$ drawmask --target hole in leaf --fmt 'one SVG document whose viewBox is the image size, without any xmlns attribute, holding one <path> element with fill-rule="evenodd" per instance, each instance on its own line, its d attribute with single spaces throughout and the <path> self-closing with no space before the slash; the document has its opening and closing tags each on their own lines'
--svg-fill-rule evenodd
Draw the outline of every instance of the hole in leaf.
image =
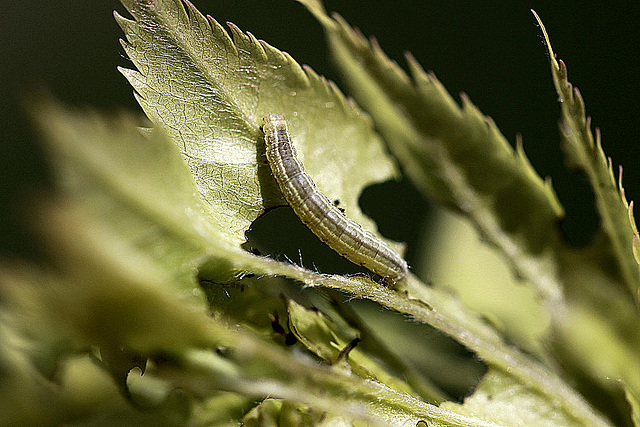
<svg viewBox="0 0 640 427">
<path fill-rule="evenodd" d="M 306 227 L 289 207 L 280 207 L 269 211 L 254 221 L 251 228 L 246 234 L 248 241 L 246 247 L 265 255 L 281 261 L 290 261 L 311 270 L 316 270 L 321 273 L 334 274 L 350 274 L 367 272 L 367 270 L 350 262 L 335 252 L 327 245 L 320 240 Z"/>
<path fill-rule="evenodd" d="M 408 181 L 404 179 L 400 181 L 389 181 L 372 185 L 366 188 L 361 195 L 359 203 L 364 213 L 375 221 L 381 234 L 390 239 L 405 243 L 407 248 L 405 257 L 412 266 L 411 259 L 422 259 L 417 252 L 422 246 L 421 239 L 424 235 L 424 227 L 428 226 L 430 209 L 429 205 L 420 192 Z"/>
</svg>

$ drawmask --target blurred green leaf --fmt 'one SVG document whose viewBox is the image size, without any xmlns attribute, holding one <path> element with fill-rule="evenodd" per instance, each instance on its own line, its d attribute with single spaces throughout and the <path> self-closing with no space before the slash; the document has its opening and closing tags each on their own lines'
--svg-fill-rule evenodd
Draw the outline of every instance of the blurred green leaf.
<svg viewBox="0 0 640 427">
<path fill-rule="evenodd" d="M 195 267 L 200 259 L 216 256 L 225 260 L 233 249 L 226 247 L 209 220 L 188 172 L 174 145 L 160 133 L 138 129 L 131 118 L 124 116 L 109 119 L 67 110 L 49 101 L 41 103 L 33 112 L 56 171 L 56 193 L 40 196 L 30 214 L 32 223 L 50 260 L 40 265 L 17 260 L 2 260 L 0 267 L 0 338 L 7 355 L 2 357 L 8 376 L 1 389 L 6 418 L 21 418 L 22 408 L 28 408 L 34 424 L 71 421 L 77 418 L 93 416 L 102 409 L 102 404 L 88 404 L 88 400 L 105 398 L 104 406 L 115 404 L 111 410 L 131 412 L 130 408 L 108 391 L 115 383 L 107 386 L 102 378 L 109 369 L 117 382 L 127 369 L 126 363 L 104 360 L 103 371 L 86 364 L 86 378 L 95 378 L 84 392 L 67 376 L 65 367 L 71 355 L 78 352 L 94 353 L 99 346 L 107 354 L 126 348 L 130 354 L 179 351 L 186 347 L 209 346 L 226 335 L 211 322 L 202 292 L 195 279 Z M 23 383 L 10 381 L 14 373 Z M 79 398 L 83 393 L 88 397 L 86 402 Z"/>
<path fill-rule="evenodd" d="M 640 426 L 640 400 L 638 396 L 634 395 L 627 390 L 626 391 L 626 395 L 630 405 L 632 409 L 632 415 L 633 423 L 634 427 Z"/>
<path fill-rule="evenodd" d="M 484 377 L 472 395 L 465 399 L 463 405 L 451 402 L 446 402 L 441 406 L 446 409 L 453 410 L 459 413 L 491 421 L 499 425 L 510 426 L 551 426 L 558 427 L 581 426 L 586 425 L 574 417 L 563 408 L 549 401 L 547 397 L 526 387 L 503 371 L 490 370 Z"/>
<path fill-rule="evenodd" d="M 398 159 L 407 175 L 424 194 L 464 214 L 485 240 L 499 249 L 520 276 L 535 285 L 543 297 L 554 304 L 562 299 L 562 287 L 558 277 L 558 267 L 555 253 L 559 244 L 556 223 L 563 211 L 549 182 L 541 179 L 531 166 L 522 149 L 522 142 L 518 141 L 517 150 L 513 150 L 492 120 L 482 115 L 466 96 L 462 96 L 462 108 L 455 102 L 432 73 L 427 74 L 412 56 L 407 55 L 411 77 L 385 55 L 375 40 L 369 42 L 336 14 L 329 18 L 319 0 L 299 0 L 316 16 L 325 30 L 333 56 L 355 97 L 372 116 L 377 127 L 388 142 L 390 150 Z"/>
<path fill-rule="evenodd" d="M 201 201 L 188 169 L 183 162 L 175 145 L 160 130 L 136 129 L 140 122 L 127 116 L 108 118 L 67 110 L 57 105 L 42 103 L 34 114 L 40 128 L 43 132 L 62 193 L 70 197 L 70 201 L 88 217 L 94 220 L 110 238 L 102 242 L 102 246 L 125 244 L 136 250 L 170 275 L 176 287 L 180 283 L 184 298 L 197 298 L 200 303 L 204 302 L 203 294 L 195 280 L 196 268 L 205 260 L 215 259 L 220 266 L 218 270 L 220 280 L 230 280 L 236 273 L 232 267 L 233 257 L 246 253 L 225 240 L 226 233 L 218 227 L 217 214 Z"/>
<path fill-rule="evenodd" d="M 242 421 L 244 427 L 260 427 L 299 426 L 306 425 L 313 426 L 334 425 L 338 426 L 342 425 L 347 426 L 352 425 L 344 421 L 332 419 L 321 413 L 316 413 L 310 408 L 295 406 L 290 403 L 279 400 L 271 399 L 266 399 L 248 412 Z M 328 417 L 328 425 L 326 423 Z"/>
<path fill-rule="evenodd" d="M 329 363 L 344 366 L 356 375 L 362 377 L 380 381 L 391 388 L 404 393 L 416 394 L 407 383 L 387 373 L 381 366 L 358 349 L 354 339 L 358 339 L 358 332 L 345 326 L 339 327 L 319 311 L 306 309 L 293 301 L 289 301 L 288 306 L 291 329 L 305 347 Z"/>
<path fill-rule="evenodd" d="M 565 264 L 564 279 L 567 295 L 571 302 L 563 312 L 554 314 L 554 349 L 564 368 L 575 380 L 580 390 L 591 399 L 600 410 L 607 413 L 620 424 L 629 424 L 631 420 L 629 404 L 621 390 L 619 381 L 623 382 L 629 395 L 640 395 L 640 364 L 637 356 L 640 352 L 640 318 L 637 308 L 636 294 L 640 277 L 634 254 L 634 241 L 637 231 L 631 207 L 626 200 L 620 177 L 616 180 L 610 159 L 605 157 L 598 130 L 594 142 L 589 119 L 585 117 L 585 106 L 579 91 L 568 82 L 566 65 L 555 57 L 546 30 L 534 11 L 543 32 L 549 53 L 552 74 L 561 106 L 562 116 L 560 127 L 569 162 L 584 171 L 591 182 L 601 220 L 601 225 L 593 244 L 582 252 L 575 251 L 563 260 Z M 597 347 L 597 358 L 591 353 Z"/>
<path fill-rule="evenodd" d="M 629 204 L 626 199 L 622 185 L 622 167 L 619 168 L 619 175 L 616 179 L 611 158 L 607 158 L 603 150 L 600 132 L 597 128 L 595 140 L 591 130 L 591 118 L 586 116 L 586 108 L 579 90 L 568 81 L 566 66 L 562 60 L 556 60 L 547 32 L 538 15 L 533 12 L 543 32 L 548 50 L 553 80 L 559 99 L 562 115 L 560 126 L 563 144 L 570 166 L 583 170 L 589 179 L 596 198 L 596 202 L 601 221 L 599 232 L 591 248 L 597 253 L 600 268 L 609 274 L 635 297 L 640 283 L 640 276 L 637 263 L 633 255 L 633 239 L 637 232 Z"/>
<path fill-rule="evenodd" d="M 550 314 L 546 311 L 534 289 L 524 285 L 513 276 L 513 271 L 494 250 L 479 240 L 473 227 L 460 216 L 441 209 L 433 209 L 432 214 L 434 224 L 429 230 L 426 244 L 439 250 L 425 252 L 417 274 L 431 279 L 437 288 L 450 289 L 467 305 L 484 316 L 511 342 L 542 359 L 548 357 L 545 341 L 549 334 Z"/>
</svg>

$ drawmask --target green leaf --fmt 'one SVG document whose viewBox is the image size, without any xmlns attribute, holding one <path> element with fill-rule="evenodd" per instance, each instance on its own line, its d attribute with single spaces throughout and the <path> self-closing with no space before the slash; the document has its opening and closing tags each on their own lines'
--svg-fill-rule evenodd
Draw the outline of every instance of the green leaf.
<svg viewBox="0 0 640 427">
<path fill-rule="evenodd" d="M 183 388 L 206 394 L 220 387 L 241 391 L 245 394 L 259 396 L 267 394 L 335 415 L 343 422 L 361 421 L 375 426 L 398 425 L 413 425 L 419 420 L 427 420 L 441 426 L 496 426 L 491 423 L 438 408 L 406 394 L 400 393 L 372 380 L 364 380 L 341 370 L 320 365 L 307 358 L 284 353 L 241 336 L 234 350 L 228 356 L 242 367 L 235 372 L 235 376 L 229 376 L 221 359 L 212 352 L 186 352 L 176 365 L 159 366 L 148 370 L 147 374 L 169 381 Z M 269 418 L 278 416 L 277 407 L 269 407 Z M 266 371 L 271 375 L 269 381 L 264 381 L 262 377 Z M 272 361 L 271 370 L 264 370 Z"/>
<path fill-rule="evenodd" d="M 329 420 L 329 424 L 325 424 L 327 420 L 326 414 L 320 413 L 315 413 L 311 408 L 295 406 L 285 401 L 270 399 L 266 399 L 251 410 L 242 420 L 242 425 L 248 427 L 264 427 L 295 426 L 306 425 L 315 426 L 332 425 L 333 419 Z M 344 426 L 349 426 L 345 422 Z"/>
<path fill-rule="evenodd" d="M 511 426 L 542 426 L 567 427 L 584 425 L 558 406 L 548 400 L 546 396 L 522 385 L 521 383 L 506 373 L 489 370 L 471 396 L 465 399 L 463 405 L 451 402 L 445 402 L 441 407 L 466 415 L 488 420 L 500 425 Z"/>
<path fill-rule="evenodd" d="M 552 74 L 561 107 L 562 118 L 560 124 L 561 134 L 564 142 L 563 147 L 572 166 L 585 172 L 593 189 L 601 222 L 599 233 L 594 244 L 601 263 L 600 267 L 611 275 L 613 279 L 625 287 L 630 294 L 636 296 L 640 282 L 640 275 L 638 271 L 638 265 L 633 253 L 634 239 L 638 234 L 630 206 L 626 199 L 622 185 L 622 166 L 616 179 L 611 158 L 607 158 L 603 150 L 600 132 L 596 127 L 595 139 L 591 130 L 591 118 L 586 116 L 586 108 L 579 90 L 573 87 L 567 77 L 567 68 L 562 60 L 557 61 L 551 46 L 546 30 L 537 14 L 533 12 L 543 32 L 548 50 Z"/>
<path fill-rule="evenodd" d="M 348 216 L 370 230 L 375 230 L 374 224 L 362 214 L 357 204 L 358 196 L 365 186 L 392 178 L 396 172 L 368 118 L 341 94 L 333 84 L 320 77 L 307 67 L 302 68 L 287 54 L 229 24 L 233 40 L 212 17 L 206 18 L 189 3 L 173 0 L 154 2 L 122 0 L 136 21 L 115 15 L 127 37 L 123 47 L 139 71 L 121 69 L 136 91 L 136 97 L 150 119 L 163 127 L 178 146 L 189 166 L 203 199 L 218 214 L 214 218 L 230 242 L 239 244 L 244 241 L 244 234 L 254 220 L 267 209 L 284 203 L 264 157 L 263 135 L 260 129 L 262 117 L 268 113 L 278 113 L 288 120 L 298 155 L 320 189 L 332 200 L 339 199 Z"/>
<path fill-rule="evenodd" d="M 165 267 L 173 270 L 176 278 L 191 274 L 199 261 L 213 247 L 226 251 L 234 250 L 219 237 L 224 234 L 215 224 L 212 213 L 200 201 L 188 170 L 180 159 L 174 146 L 159 132 L 136 131 L 133 127 L 140 122 L 124 116 L 106 120 L 95 115 L 89 117 L 51 105 L 42 105 L 37 113 L 37 119 L 46 137 L 49 149 L 60 175 L 59 181 L 64 187 L 64 191 L 74 196 L 73 200 L 87 210 L 87 214 L 105 220 L 118 236 L 127 236 L 133 247 L 155 251 L 156 258 Z M 193 287 L 193 277 L 187 286 Z"/>
<path fill-rule="evenodd" d="M 238 94 L 226 87 L 237 80 L 247 84 L 246 69 L 254 70 L 260 85 L 260 103 L 293 103 L 299 115 L 292 124 L 292 135 L 313 141 L 329 158 L 308 157 L 323 174 L 341 186 L 347 186 L 357 193 L 363 187 L 355 185 L 371 173 L 359 168 L 374 169 L 376 174 L 389 169 L 378 162 L 386 163 L 378 138 L 373 134 L 369 122 L 354 106 L 347 104 L 338 92 L 308 70 L 304 74 L 290 58 L 264 43 L 243 34 L 232 25 L 233 42 L 213 19 L 206 20 L 188 4 L 189 14 L 177 0 L 165 3 L 125 2 L 136 18 L 135 22 L 117 17 L 131 43 L 126 47 L 134 62 L 143 72 L 125 71 L 139 94 L 138 98 L 148 114 L 163 125 L 185 155 L 185 144 L 192 143 L 173 131 L 176 126 L 190 128 L 195 140 L 228 132 L 229 121 L 191 125 L 191 120 L 204 120 L 208 117 L 226 117 Z M 421 301 L 408 302 L 404 296 L 389 297 L 393 292 L 364 278 L 327 277 L 285 264 L 270 262 L 264 258 L 252 257 L 243 260 L 245 266 L 258 273 L 286 275 L 312 286 L 322 285 L 372 299 L 384 305 L 432 324 L 455 336 L 471 331 L 487 338 L 491 349 L 501 340 L 477 318 L 460 313 L 433 316 Z M 164 103 L 185 98 L 184 94 L 171 96 L 173 90 L 186 90 L 181 84 L 187 85 L 193 91 L 206 90 L 217 95 L 218 104 L 210 105 L 202 99 L 190 98 L 194 105 L 212 110 L 207 114 L 195 114 L 184 120 L 176 115 L 175 111 L 190 111 L 187 105 L 167 109 Z M 235 129 L 231 133 L 253 138 L 253 150 L 259 143 L 258 121 L 262 113 L 270 110 L 266 108 L 258 114 L 255 110 L 230 110 L 246 119 L 253 117 L 249 130 Z M 229 146 L 227 140 L 213 138 L 210 143 L 210 151 L 222 156 L 236 156 L 239 149 Z M 246 211 L 228 206 L 215 211 L 219 218 L 213 219 L 221 224 L 233 217 L 242 217 Z M 450 304 L 451 296 L 438 296 L 437 291 L 420 291 L 421 297 L 434 299 L 436 304 Z M 217 203 L 224 204 L 235 195 L 220 191 Z M 245 159 L 254 168 L 257 161 L 255 152 Z M 309 111 L 311 120 L 301 122 L 301 111 Z M 306 143 L 301 146 L 302 157 L 306 157 Z M 259 105 L 256 98 L 253 103 L 244 102 L 239 105 Z M 356 196 L 347 198 L 346 203 L 355 203 Z M 316 131 L 305 131 L 305 126 L 317 127 Z M 202 196 L 212 204 L 211 197 L 206 192 Z M 251 187 L 242 186 L 244 192 L 252 192 Z M 348 167 L 353 161 L 360 166 Z M 310 99 L 298 105 L 300 99 Z M 342 137 L 335 132 L 347 132 Z M 253 175 L 251 181 L 260 183 Z M 296 96 L 290 94 L 295 88 Z M 186 155 L 189 163 L 192 156 Z"/>
<path fill-rule="evenodd" d="M 633 216 L 632 206 L 627 203 L 621 181 L 621 170 L 617 181 L 613 172 L 612 161 L 604 155 L 598 130 L 595 140 L 591 131 L 591 120 L 585 117 L 585 105 L 579 91 L 568 82 L 566 65 L 555 57 L 547 33 L 538 16 L 534 13 L 543 31 L 549 53 L 552 74 L 561 105 L 562 116 L 560 127 L 566 153 L 571 163 L 586 173 L 596 196 L 596 203 L 601 220 L 601 226 L 592 246 L 583 252 L 566 258 L 565 281 L 571 303 L 560 317 L 554 319 L 555 351 L 565 368 L 577 381 L 586 395 L 591 395 L 597 406 L 623 422 L 629 421 L 629 406 L 615 381 L 622 381 L 629 396 L 638 396 L 640 392 L 640 364 L 637 356 L 640 352 L 639 316 L 635 297 L 640 277 L 634 253 L 638 233 Z M 590 355 L 594 342 L 598 343 L 598 357 Z"/>
<path fill-rule="evenodd" d="M 551 316 L 540 301 L 535 289 L 525 286 L 514 277 L 511 269 L 493 249 L 477 239 L 477 234 L 471 224 L 463 218 L 443 209 L 433 209 L 431 214 L 434 225 L 429 232 L 427 245 L 438 249 L 424 254 L 416 274 L 430 278 L 438 289 L 451 289 L 468 306 L 485 316 L 506 339 L 543 360 L 548 357 L 548 349 L 545 341 L 549 334 Z"/>
<path fill-rule="evenodd" d="M 627 398 L 632 409 L 632 413 L 633 423 L 634 427 L 640 427 L 640 399 L 635 395 L 629 391 L 625 390 Z"/>
<path fill-rule="evenodd" d="M 128 347 L 140 351 L 149 351 L 161 343 L 164 349 L 176 339 L 181 344 L 204 339 L 207 331 L 193 325 L 207 320 L 204 294 L 195 279 L 196 268 L 202 260 L 214 258 L 231 266 L 233 257 L 244 252 L 226 244 L 211 218 L 211 214 L 200 200 L 189 174 L 174 145 L 161 132 L 137 129 L 135 121 L 126 116 L 105 119 L 96 114 L 82 114 L 48 102 L 40 105 L 35 115 L 57 174 L 57 199 L 43 201 L 35 212 L 34 221 L 55 262 L 64 274 L 59 277 L 53 274 L 49 305 L 72 324 L 86 329 L 79 334 L 92 341 L 126 343 Z M 61 307 L 53 308 L 57 300 L 55 289 L 75 286 L 75 282 L 84 283 L 75 292 L 74 301 L 66 292 L 58 291 Z M 127 306 L 118 317 L 113 315 L 114 307 L 125 302 Z M 168 323 L 158 323 L 157 313 L 163 313 Z M 128 301 L 119 301 L 119 296 L 129 293 Z M 177 333 L 182 323 L 185 330 Z"/>
<path fill-rule="evenodd" d="M 327 16 L 320 1 L 301 0 L 318 19 L 325 30 L 333 55 L 356 99 L 370 114 L 409 178 L 427 195 L 464 214 L 473 224 L 485 240 L 496 246 L 515 268 L 518 274 L 535 285 L 543 296 L 552 302 L 558 302 L 562 297 L 555 258 L 556 247 L 560 243 L 555 223 L 564 214 L 549 182 L 541 179 L 532 168 L 525 155 L 520 140 L 515 151 L 500 133 L 492 120 L 486 117 L 463 95 L 461 107 L 453 100 L 432 73 L 427 74 L 412 56 L 407 56 L 411 77 L 385 56 L 375 40 L 370 43 L 359 33 L 353 30 L 339 15 Z"/>
<path fill-rule="evenodd" d="M 331 364 L 345 363 L 353 373 L 359 376 L 379 381 L 396 390 L 405 393 L 416 394 L 408 384 L 390 375 L 377 363 L 370 358 L 356 346 L 344 354 L 345 349 L 358 337 L 357 331 L 350 329 L 344 324 L 341 328 L 317 310 L 308 310 L 293 301 L 289 301 L 288 306 L 291 329 L 306 348 Z"/>
<path fill-rule="evenodd" d="M 212 327 L 203 295 L 194 278 L 195 262 L 212 250 L 210 245 L 205 252 L 204 241 L 221 242 L 203 211 L 192 181 L 173 144 L 156 132 L 143 132 L 134 126 L 135 121 L 127 117 L 104 119 L 95 114 L 82 115 L 46 102 L 33 110 L 56 173 L 56 190 L 37 199 L 32 208 L 29 219 L 44 251 L 49 254 L 49 264 L 3 259 L 0 265 L 0 346 L 5 352 L 0 358 L 5 373 L 1 395 L 3 418 L 29 420 L 35 425 L 67 423 L 81 417 L 89 417 L 103 409 L 102 404 L 114 411 L 129 410 L 117 393 L 105 365 L 96 366 L 96 359 L 80 366 L 72 360 L 77 353 L 126 348 L 131 353 L 142 354 L 208 345 L 221 339 L 219 327 Z M 220 252 L 228 254 L 229 249 L 215 242 Z M 122 370 L 114 364 L 112 374 Z"/>
</svg>

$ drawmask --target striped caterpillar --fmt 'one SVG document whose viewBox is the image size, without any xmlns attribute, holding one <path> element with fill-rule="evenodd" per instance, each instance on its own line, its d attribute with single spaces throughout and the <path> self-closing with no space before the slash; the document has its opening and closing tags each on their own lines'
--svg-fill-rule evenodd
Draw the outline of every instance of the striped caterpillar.
<svg viewBox="0 0 640 427">
<path fill-rule="evenodd" d="M 262 129 L 265 137 L 266 156 L 274 176 L 284 197 L 301 221 L 321 240 L 335 251 L 355 264 L 361 265 L 384 278 L 387 283 L 392 286 L 406 278 L 408 271 L 407 263 L 383 241 L 364 229 L 358 224 L 348 218 L 321 193 L 306 172 L 298 159 L 289 134 L 287 122 L 279 114 L 268 114 L 263 119 Z"/>
</svg>

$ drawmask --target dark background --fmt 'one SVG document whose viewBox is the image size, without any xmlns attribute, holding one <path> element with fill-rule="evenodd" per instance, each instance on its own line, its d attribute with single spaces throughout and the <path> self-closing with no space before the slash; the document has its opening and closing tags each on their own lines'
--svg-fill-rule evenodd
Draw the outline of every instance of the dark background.
<svg viewBox="0 0 640 427">
<path fill-rule="evenodd" d="M 587 242 L 596 222 L 587 181 L 564 170 L 557 128 L 559 109 L 540 32 L 529 9 L 535 8 L 545 23 L 556 53 L 567 63 L 570 79 L 581 91 L 594 124 L 602 129 L 604 149 L 617 165 L 625 165 L 625 185 L 629 199 L 640 198 L 640 171 L 637 150 L 637 117 L 638 77 L 632 62 L 638 54 L 637 5 L 633 2 L 590 2 L 414 1 L 326 0 L 327 9 L 340 12 L 350 24 L 358 27 L 367 35 L 375 35 L 386 52 L 404 67 L 403 51 L 410 50 L 425 68 L 433 71 L 453 95 L 465 91 L 484 113 L 491 116 L 511 143 L 518 132 L 523 134 L 525 150 L 539 174 L 551 177 L 569 216 L 563 225 L 577 245 Z M 0 243 L 2 251 L 26 253 L 32 249 L 28 235 L 22 231 L 23 210 L 28 208 L 34 190 L 40 188 L 47 175 L 46 163 L 33 141 L 38 141 L 20 104 L 25 95 L 45 88 L 70 105 L 95 107 L 109 111 L 125 109 L 139 112 L 130 87 L 115 66 L 130 66 L 117 39 L 123 35 L 111 15 L 114 9 L 125 15 L 125 9 L 116 0 L 98 1 L 75 0 L 39 1 L 3 1 L 0 10 L 1 135 L 0 142 Z M 341 84 L 338 74 L 330 63 L 320 26 L 300 4 L 292 0 L 193 0 L 197 8 L 222 22 L 231 21 Z M 362 202 L 366 210 L 379 221 L 382 230 L 393 238 L 410 241 L 421 221 L 393 220 L 397 205 L 383 206 L 370 200 L 382 200 L 366 193 Z M 399 194 L 419 219 L 426 206 L 411 189 Z M 400 229 L 391 229 L 391 224 L 400 224 Z"/>
</svg>

